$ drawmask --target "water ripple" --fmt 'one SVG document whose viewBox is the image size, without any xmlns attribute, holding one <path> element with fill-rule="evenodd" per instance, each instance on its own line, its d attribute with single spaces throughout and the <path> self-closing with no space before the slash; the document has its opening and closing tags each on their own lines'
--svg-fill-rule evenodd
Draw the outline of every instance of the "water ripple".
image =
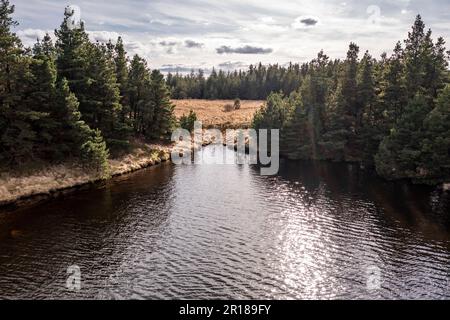
<svg viewBox="0 0 450 320">
<path fill-rule="evenodd" d="M 432 190 L 389 184 L 367 176 L 365 186 L 349 172 L 347 165 L 318 163 L 296 163 L 284 162 L 278 177 L 260 177 L 257 168 L 249 166 L 175 166 L 168 164 L 142 171 L 109 184 L 105 188 L 78 193 L 35 207 L 0 215 L 0 298 L 155 299 L 201 299 L 205 298 L 266 299 L 400 299 L 450 299 L 449 285 L 450 239 L 447 197 Z M 67 266 L 79 265 L 82 272 L 82 291 L 70 292 L 65 288 Z M 367 269 L 374 266 L 380 269 L 380 286 L 375 290 L 369 289 Z"/>
</svg>

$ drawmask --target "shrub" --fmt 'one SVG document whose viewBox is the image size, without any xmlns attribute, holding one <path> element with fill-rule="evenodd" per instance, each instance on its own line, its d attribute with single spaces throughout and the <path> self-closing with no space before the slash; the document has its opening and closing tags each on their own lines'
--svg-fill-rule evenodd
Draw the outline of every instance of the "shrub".
<svg viewBox="0 0 450 320">
<path fill-rule="evenodd" d="M 194 130 L 194 125 L 197 120 L 197 116 L 195 112 L 192 110 L 190 110 L 190 112 L 188 116 L 184 115 L 180 118 L 180 127 L 187 130 L 191 132 Z"/>
<path fill-rule="evenodd" d="M 226 104 L 224 107 L 224 111 L 227 112 L 231 112 L 235 110 L 235 107 L 234 106 L 230 104 Z"/>
<path fill-rule="evenodd" d="M 101 134 L 100 130 L 94 130 L 91 138 L 85 143 L 81 147 L 81 152 L 83 161 L 86 166 L 91 168 L 95 170 L 98 174 L 99 178 L 105 179 L 109 177 L 110 173 L 108 160 L 109 152 L 105 142 Z"/>
<path fill-rule="evenodd" d="M 236 100 L 235 98 L 234 105 L 234 109 L 236 110 L 240 110 L 241 108 L 241 101 L 238 97 Z"/>
</svg>

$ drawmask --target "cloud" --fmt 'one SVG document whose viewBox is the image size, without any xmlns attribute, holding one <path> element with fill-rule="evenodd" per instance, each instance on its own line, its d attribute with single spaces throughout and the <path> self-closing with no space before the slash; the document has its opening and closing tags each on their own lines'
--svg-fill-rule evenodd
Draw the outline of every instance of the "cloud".
<svg viewBox="0 0 450 320">
<path fill-rule="evenodd" d="M 185 40 L 185 46 L 188 48 L 200 48 L 204 46 L 204 45 L 205 44 L 201 43 L 191 40 Z"/>
<path fill-rule="evenodd" d="M 174 46 L 178 44 L 178 42 L 174 41 L 162 41 L 158 43 L 162 46 L 166 46 L 170 47 Z"/>
<path fill-rule="evenodd" d="M 150 24 L 160 24 L 165 26 L 169 26 L 169 27 L 173 25 L 173 21 L 169 20 L 156 19 L 152 19 L 148 22 L 150 22 Z"/>
<path fill-rule="evenodd" d="M 196 68 L 189 66 L 182 65 L 178 64 L 165 64 L 160 67 L 159 70 L 164 73 L 189 73 L 193 70 L 196 70 Z"/>
<path fill-rule="evenodd" d="M 259 17 L 261 18 L 257 19 L 263 23 L 269 24 L 274 23 L 275 23 L 275 21 L 273 17 L 269 16 L 265 16 L 263 17 Z"/>
<path fill-rule="evenodd" d="M 44 30 L 38 29 L 26 29 L 24 30 L 20 30 L 17 32 L 17 36 L 22 39 L 23 43 L 27 46 L 30 46 L 34 44 L 39 39 L 43 39 L 48 32 L 52 37 L 52 33 Z"/>
<path fill-rule="evenodd" d="M 116 32 L 104 31 L 88 31 L 89 36 L 91 40 L 100 42 L 105 43 L 110 41 L 110 40 L 114 42 L 117 40 L 120 35 L 120 34 Z"/>
<path fill-rule="evenodd" d="M 300 22 L 308 26 L 312 26 L 317 24 L 318 22 L 319 21 L 312 18 L 307 18 L 305 19 L 300 20 Z"/>
<path fill-rule="evenodd" d="M 222 46 L 216 49 L 217 54 L 268 54 L 273 52 L 273 49 L 269 48 L 256 47 L 247 45 L 242 47 L 233 48 L 229 46 Z"/>
<path fill-rule="evenodd" d="M 245 32 L 253 32 L 257 34 L 282 34 L 288 31 L 289 27 L 282 25 L 277 24 L 255 23 L 249 23 L 251 24 L 244 25 L 241 29 Z"/>
<path fill-rule="evenodd" d="M 134 40 L 124 39 L 124 45 L 126 50 L 130 56 L 130 57 L 136 54 L 140 55 L 141 57 L 148 58 L 151 56 L 151 51 L 152 47 L 151 44 L 147 43 L 143 43 L 139 41 Z"/>
<path fill-rule="evenodd" d="M 270 63 L 305 62 L 316 57 L 318 51 L 322 49 L 333 58 L 344 58 L 349 41 L 357 42 L 363 52 L 367 49 L 376 57 L 386 50 L 389 54 L 398 40 L 404 39 L 412 24 L 417 13 L 421 13 L 427 26 L 433 29 L 435 35 L 450 39 L 449 0 L 426 1 L 422 0 L 375 1 L 371 0 L 328 0 L 304 1 L 280 0 L 276 1 L 258 0 L 241 1 L 191 0 L 169 0 L 161 1 L 133 0 L 128 2 L 116 0 L 98 0 L 94 2 L 80 1 L 71 1 L 81 8 L 81 17 L 91 36 L 100 41 L 116 40 L 116 33 L 122 35 L 129 55 L 138 54 L 149 61 L 149 66 L 153 69 L 166 65 L 182 64 L 181 68 L 200 67 L 206 70 L 230 60 L 243 62 L 248 65 L 259 62 Z M 32 46 L 48 29 L 53 36 L 53 31 L 60 26 L 66 4 L 59 0 L 13 0 L 17 6 L 14 16 L 20 24 L 16 31 L 26 46 Z M 366 9 L 375 2 L 380 6 L 382 17 L 379 24 L 371 23 Z M 273 54 L 256 55 L 239 48 L 247 44 L 264 48 L 273 48 Z M 186 40 L 202 43 L 204 49 L 188 48 Z M 178 42 L 171 46 L 158 44 L 165 43 Z M 173 54 L 166 54 L 171 47 Z M 234 67 L 230 64 L 221 67 Z"/>
<path fill-rule="evenodd" d="M 297 18 L 296 18 L 292 25 L 291 25 L 293 29 L 300 29 L 309 28 L 314 26 L 318 24 L 319 20 L 318 19 L 313 17 L 308 17 L 302 16 Z"/>
<path fill-rule="evenodd" d="M 248 65 L 240 61 L 236 62 L 226 61 L 228 62 L 224 62 L 217 65 L 219 69 L 230 71 L 233 70 L 242 69 L 248 67 Z"/>
<path fill-rule="evenodd" d="M 134 50 L 132 51 L 142 49 L 143 45 L 139 42 L 131 41 L 133 42 L 126 42 L 125 44 L 125 48 L 128 50 Z"/>
</svg>

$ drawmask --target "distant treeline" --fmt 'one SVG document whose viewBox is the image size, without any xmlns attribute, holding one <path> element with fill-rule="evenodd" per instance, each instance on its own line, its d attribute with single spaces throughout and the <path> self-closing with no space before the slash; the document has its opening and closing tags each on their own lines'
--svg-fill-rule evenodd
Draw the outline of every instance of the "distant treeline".
<svg viewBox="0 0 450 320">
<path fill-rule="evenodd" d="M 71 18 L 74 13 L 66 9 L 64 21 L 55 33 L 57 41 L 54 45 L 49 34 L 36 43 L 32 49 L 24 48 L 20 40 L 11 29 L 18 25 L 11 17 L 15 8 L 6 0 L 1 0 L 0 7 L 0 167 L 15 166 L 33 161 L 61 162 L 70 159 L 81 159 L 88 165 L 95 167 L 101 172 L 107 172 L 107 158 L 110 150 L 122 150 L 128 148 L 131 137 L 141 137 L 149 139 L 163 139 L 168 137 L 175 121 L 169 92 L 163 76 L 158 70 L 150 71 L 145 61 L 137 55 L 129 62 L 121 38 L 115 43 L 92 43 L 89 39 L 83 24 L 73 28 Z"/>
<path fill-rule="evenodd" d="M 256 114 L 253 122 L 254 128 L 281 129 L 282 153 L 292 159 L 325 159 L 337 161 L 356 161 L 366 166 L 375 166 L 378 173 L 388 179 L 412 179 L 419 182 L 433 183 L 450 180 L 450 92 L 448 62 L 449 55 L 442 37 L 433 42 L 431 30 L 426 31 L 422 18 L 418 16 L 408 37 L 403 44 L 399 41 L 390 57 L 385 54 L 377 61 L 367 51 L 360 60 L 358 45 L 351 43 L 345 61 L 332 61 L 321 51 L 313 61 L 301 67 L 301 87 L 290 95 L 275 93 L 269 96 L 265 107 Z"/>
<path fill-rule="evenodd" d="M 188 98 L 197 99 L 235 99 L 237 98 L 249 100 L 264 100 L 273 92 L 283 92 L 287 94 L 297 90 L 301 83 L 301 80 L 306 73 L 308 65 L 291 64 L 286 67 L 275 65 L 266 66 L 259 64 L 256 66 L 251 65 L 247 71 L 243 71 L 225 72 L 221 70 L 217 72 L 214 68 L 209 77 L 205 78 L 203 71 L 193 72 L 189 75 L 173 74 L 169 73 L 167 76 L 167 83 L 171 90 L 171 95 L 173 99 L 184 99 Z"/>
</svg>

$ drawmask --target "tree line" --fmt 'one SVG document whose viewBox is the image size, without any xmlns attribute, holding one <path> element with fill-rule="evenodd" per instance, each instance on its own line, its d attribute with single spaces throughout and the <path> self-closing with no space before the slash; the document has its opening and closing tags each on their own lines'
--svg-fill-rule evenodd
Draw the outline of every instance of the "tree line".
<svg viewBox="0 0 450 320">
<path fill-rule="evenodd" d="M 73 28 L 71 24 L 72 11 L 66 10 L 62 24 L 55 32 L 56 42 L 54 43 L 48 34 L 31 48 L 25 48 L 12 29 L 19 24 L 11 18 L 15 8 L 6 0 L 1 0 L 0 5 L 0 162 L 3 167 L 15 166 L 35 161 L 60 162 L 69 159 L 78 159 L 102 172 L 106 172 L 109 153 L 129 148 L 131 139 L 135 137 L 150 139 L 164 139 L 168 138 L 176 120 L 173 114 L 174 107 L 170 101 L 170 94 L 163 75 L 157 70 L 150 70 L 145 60 L 137 55 L 130 60 L 125 51 L 123 42 L 120 37 L 114 45 L 111 41 L 107 43 L 91 42 L 82 22 L 78 27 Z"/>
<path fill-rule="evenodd" d="M 419 14 L 405 42 L 398 42 L 391 56 L 383 54 L 380 60 L 374 59 L 367 51 L 360 59 L 358 45 L 351 43 L 345 61 L 332 61 L 322 52 L 302 69 L 308 70 L 302 77 L 300 88 L 291 94 L 273 93 L 268 97 L 266 104 L 254 117 L 253 124 L 254 128 L 281 129 L 281 148 L 284 155 L 292 159 L 322 159 L 340 161 L 360 162 L 362 166 L 375 167 L 378 174 L 388 179 L 411 179 L 418 182 L 433 183 L 450 180 L 450 91 L 448 61 L 450 52 L 446 52 L 444 38 L 432 39 L 432 30 L 427 30 Z"/>
<path fill-rule="evenodd" d="M 167 83 L 171 91 L 171 95 L 173 99 L 185 99 L 189 98 L 196 99 L 233 99 L 262 100 L 266 99 L 271 92 L 282 92 L 289 94 L 298 89 L 302 75 L 306 73 L 306 65 L 292 64 L 292 63 L 285 67 L 276 64 L 265 66 L 260 63 L 255 66 L 251 65 L 247 71 L 240 71 L 226 72 L 222 70 L 216 71 L 214 68 L 209 76 L 205 77 L 204 72 L 200 69 L 197 73 L 193 71 L 187 75 L 169 73 L 167 76 Z"/>
</svg>

